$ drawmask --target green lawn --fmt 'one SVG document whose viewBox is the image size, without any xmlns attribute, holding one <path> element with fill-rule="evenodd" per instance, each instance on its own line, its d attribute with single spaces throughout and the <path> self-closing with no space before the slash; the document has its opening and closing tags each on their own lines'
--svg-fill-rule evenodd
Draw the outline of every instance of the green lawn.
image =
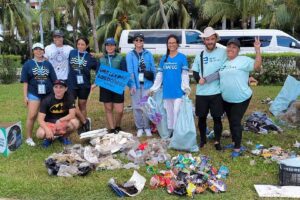
<svg viewBox="0 0 300 200">
<path fill-rule="evenodd" d="M 64 178 L 58 177 L 50 177 L 44 165 L 44 159 L 54 152 L 58 152 L 62 150 L 63 146 L 57 142 L 51 147 L 47 149 L 41 149 L 39 140 L 38 146 L 33 148 L 23 144 L 19 149 L 7 158 L 0 156 L 0 198 L 29 199 L 117 199 L 117 197 L 110 189 L 107 185 L 108 178 L 114 177 L 121 181 L 126 181 L 132 174 L 133 170 L 95 171 L 85 177 Z M 213 164 L 217 167 L 224 165 L 228 166 L 230 170 L 230 175 L 226 181 L 228 188 L 227 192 L 219 194 L 213 194 L 208 191 L 201 195 L 196 195 L 194 199 L 258 199 L 253 184 L 278 184 L 278 165 L 274 163 L 266 164 L 262 158 L 253 156 L 248 154 L 233 161 L 230 157 L 230 151 L 220 153 L 215 151 L 212 144 L 208 144 L 200 153 L 211 157 Z M 11 85 L 0 85 L 0 122 L 9 122 L 22 121 L 23 129 L 26 116 L 26 109 L 23 105 L 22 96 L 22 84 L 13 84 Z M 299 130 L 285 130 L 282 135 L 273 134 L 265 135 L 257 135 L 253 133 L 244 133 L 243 142 L 250 140 L 255 144 L 261 143 L 267 146 L 272 144 L 291 149 L 296 139 L 300 142 Z M 254 95 L 247 113 L 255 110 L 268 111 L 268 106 L 259 102 L 267 97 L 275 98 L 281 87 L 275 86 L 258 86 L 254 88 Z M 93 129 L 105 127 L 105 122 L 102 105 L 98 101 L 98 90 L 92 94 L 88 109 L 89 113 L 93 120 Z M 184 198 L 167 194 L 166 190 L 161 188 L 154 190 L 149 189 L 149 180 L 151 175 L 147 174 L 145 166 L 138 171 L 148 179 L 144 191 L 135 199 L 180 199 Z M 122 127 L 127 131 L 133 131 L 134 127 L 132 113 L 125 113 Z M 79 142 L 78 136 L 74 134 L 72 137 L 73 142 Z M 173 156 L 178 155 L 179 151 L 169 151 Z M 252 159 L 256 160 L 256 165 L 252 166 L 249 164 Z M 228 144 L 231 139 L 224 139 L 223 144 Z M 126 100 L 126 105 L 130 104 L 128 94 Z M 224 124 L 225 128 L 229 127 L 225 119 Z"/>
</svg>

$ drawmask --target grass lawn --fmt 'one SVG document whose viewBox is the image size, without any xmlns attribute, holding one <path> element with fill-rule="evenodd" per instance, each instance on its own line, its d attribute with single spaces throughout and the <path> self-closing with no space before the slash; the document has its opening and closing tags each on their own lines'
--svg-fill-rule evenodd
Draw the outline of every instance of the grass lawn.
<svg viewBox="0 0 300 200">
<path fill-rule="evenodd" d="M 0 156 L 0 198 L 27 199 L 117 199 L 117 197 L 110 189 L 107 185 L 108 178 L 114 177 L 121 181 L 125 181 L 131 177 L 133 170 L 95 171 L 84 177 L 65 178 L 59 177 L 49 176 L 44 165 L 44 159 L 54 152 L 60 152 L 64 147 L 56 141 L 49 149 L 43 149 L 40 147 L 41 141 L 38 141 L 38 146 L 33 148 L 23 144 L 17 151 L 13 153 L 7 158 Z M 201 195 L 196 195 L 194 199 L 259 199 L 253 185 L 256 184 L 278 184 L 278 166 L 276 163 L 266 164 L 262 158 L 253 156 L 248 153 L 244 156 L 232 161 L 230 157 L 230 151 L 220 153 L 215 151 L 212 143 L 209 143 L 200 153 L 205 155 L 209 155 L 213 163 L 217 168 L 221 165 L 229 166 L 230 174 L 226 181 L 228 189 L 227 193 L 213 194 L 208 191 Z M 23 133 L 26 116 L 26 109 L 23 104 L 22 84 L 13 84 L 11 85 L 0 85 L 0 122 L 11 122 L 22 121 L 23 129 Z M 280 135 L 276 134 L 260 135 L 244 132 L 243 139 L 244 145 L 249 139 L 255 144 L 261 143 L 266 146 L 271 145 L 278 145 L 288 149 L 292 149 L 292 145 L 296 139 L 300 142 L 299 130 L 289 130 L 285 129 L 284 133 Z M 253 88 L 254 94 L 247 113 L 257 110 L 262 111 L 268 111 L 268 105 L 262 104 L 259 101 L 268 97 L 274 98 L 282 88 L 278 86 L 258 86 Z M 88 112 L 93 121 L 93 129 L 102 128 L 106 125 L 102 106 L 98 101 L 98 91 L 95 90 L 91 97 L 88 107 Z M 139 172 L 147 178 L 146 187 L 135 199 L 180 199 L 185 198 L 167 194 L 166 190 L 161 188 L 154 190 L 149 189 L 149 180 L 151 175 L 146 173 L 146 167 L 141 167 Z M 134 126 L 132 113 L 125 113 L 122 126 L 127 132 L 134 131 Z M 78 136 L 74 134 L 72 137 L 73 142 L 80 142 Z M 170 150 L 170 154 L 174 156 L 181 152 Z M 226 144 L 230 143 L 230 139 L 223 139 L 221 143 Z M 129 96 L 127 94 L 125 106 L 130 104 Z M 251 160 L 256 160 L 256 165 L 252 166 L 249 164 Z M 224 126 L 226 130 L 228 126 L 227 120 L 224 120 Z M 160 166 L 162 170 L 164 166 Z"/>
</svg>

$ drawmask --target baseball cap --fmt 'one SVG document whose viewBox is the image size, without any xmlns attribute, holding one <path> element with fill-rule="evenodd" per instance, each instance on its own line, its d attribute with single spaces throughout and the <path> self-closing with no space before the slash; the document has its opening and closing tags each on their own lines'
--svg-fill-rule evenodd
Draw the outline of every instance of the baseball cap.
<svg viewBox="0 0 300 200">
<path fill-rule="evenodd" d="M 105 41 L 105 45 L 109 45 L 108 44 L 112 45 L 116 45 L 116 43 L 114 39 L 115 38 L 110 37 L 112 38 L 107 38 Z"/>
<path fill-rule="evenodd" d="M 227 46 L 231 44 L 234 44 L 240 48 L 241 45 L 239 40 L 235 38 L 230 39 L 227 43 Z"/>
<path fill-rule="evenodd" d="M 135 33 L 133 37 L 134 41 L 136 38 L 140 38 L 144 40 L 144 35 L 141 33 Z"/>
<path fill-rule="evenodd" d="M 53 37 L 57 36 L 62 37 L 64 36 L 64 33 L 60 30 L 54 30 L 52 35 Z"/>
<path fill-rule="evenodd" d="M 40 48 L 40 49 L 44 50 L 44 45 L 41 43 L 35 43 L 34 45 L 33 43 L 32 50 L 34 50 L 36 48 Z"/>
<path fill-rule="evenodd" d="M 203 34 L 200 35 L 202 39 L 203 38 L 207 38 L 215 34 L 217 36 L 217 40 L 220 40 L 220 37 L 219 36 L 212 27 L 208 27 L 204 29 Z"/>
<path fill-rule="evenodd" d="M 67 87 L 67 85 L 65 81 L 60 79 L 59 79 L 55 81 L 54 81 L 53 85 L 63 85 L 61 86 Z"/>
</svg>

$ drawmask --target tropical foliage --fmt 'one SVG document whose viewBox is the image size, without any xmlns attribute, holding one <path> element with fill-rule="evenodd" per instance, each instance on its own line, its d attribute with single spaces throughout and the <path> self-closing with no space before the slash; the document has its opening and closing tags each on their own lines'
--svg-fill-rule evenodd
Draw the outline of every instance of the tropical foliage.
<svg viewBox="0 0 300 200">
<path fill-rule="evenodd" d="M 113 37 L 118 40 L 123 29 L 144 28 L 190 28 L 203 30 L 208 24 L 219 29 L 228 27 L 233 28 L 276 28 L 284 30 L 291 33 L 297 37 L 297 32 L 300 32 L 300 27 L 299 23 L 300 17 L 300 0 L 43 0 L 41 9 L 32 9 L 28 7 L 30 0 L 0 0 L 0 22 L 3 32 L 0 36 L 0 52 L 11 53 L 20 53 L 20 45 L 12 45 L 19 41 L 25 41 L 25 45 L 31 46 L 31 40 L 37 41 L 40 40 L 40 33 L 43 29 L 45 44 L 51 42 L 51 31 L 58 28 L 66 32 L 66 43 L 74 44 L 79 35 L 89 37 L 92 49 L 96 51 L 99 49 L 98 44 L 102 44 L 105 38 L 109 37 Z M 2 42 L 4 37 L 9 44 Z"/>
</svg>

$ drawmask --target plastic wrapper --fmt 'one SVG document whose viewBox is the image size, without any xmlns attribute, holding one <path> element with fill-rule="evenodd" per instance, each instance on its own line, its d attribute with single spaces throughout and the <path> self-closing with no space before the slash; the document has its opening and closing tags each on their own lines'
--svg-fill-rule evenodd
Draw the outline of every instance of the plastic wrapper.
<svg viewBox="0 0 300 200">
<path fill-rule="evenodd" d="M 151 97 L 147 96 L 145 96 L 140 100 L 139 105 L 143 111 L 143 112 L 149 119 L 149 120 L 155 124 L 159 124 L 161 122 L 162 118 L 162 114 L 161 114 L 157 104 L 155 100 Z"/>
</svg>

